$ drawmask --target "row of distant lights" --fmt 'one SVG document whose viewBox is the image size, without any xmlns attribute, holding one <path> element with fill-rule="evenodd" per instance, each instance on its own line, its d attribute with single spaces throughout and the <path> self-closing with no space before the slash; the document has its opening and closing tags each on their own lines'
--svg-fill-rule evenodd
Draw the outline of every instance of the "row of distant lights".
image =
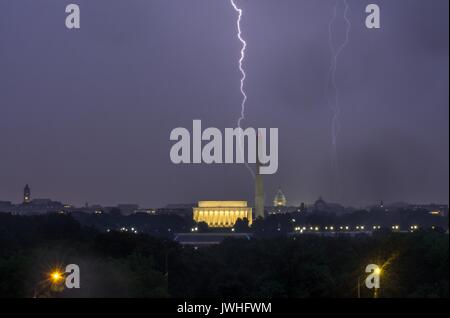
<svg viewBox="0 0 450 318">
<path fill-rule="evenodd" d="M 118 230 L 121 232 L 129 233 L 138 234 L 138 232 L 136 228 L 134 227 L 129 228 L 123 227 L 122 227 Z M 111 232 L 110 228 L 109 230 L 108 228 L 106 232 Z"/>
<path fill-rule="evenodd" d="M 301 232 L 309 230 L 310 231 L 320 231 L 320 227 L 301 227 L 299 226 L 294 228 L 295 231 L 299 231 Z M 344 230 L 350 230 L 350 226 L 341 226 L 338 228 L 333 227 L 335 226 L 327 226 L 323 228 L 328 231 L 334 231 L 335 229 Z M 356 229 L 359 230 L 365 230 L 365 226 L 356 226 Z M 377 226 L 379 227 L 374 226 L 374 229 L 378 229 L 382 227 Z"/>
<path fill-rule="evenodd" d="M 295 231 L 303 233 L 305 231 L 320 231 L 320 228 L 316 226 L 317 227 L 302 227 L 298 226 L 294 228 Z M 327 231 L 334 231 L 335 229 L 344 230 L 346 231 L 351 230 L 351 226 L 341 226 L 337 228 L 338 227 L 331 226 L 327 226 L 323 228 Z M 419 229 L 419 225 L 413 225 L 409 227 L 411 231 L 414 231 Z M 365 230 L 365 226 L 361 225 L 362 226 L 356 226 L 355 229 L 360 231 L 364 231 Z M 391 228 L 396 231 L 400 230 L 400 226 L 398 225 L 393 225 Z M 376 225 L 375 225 L 371 228 L 374 230 L 380 230 L 382 226 Z"/>
<path fill-rule="evenodd" d="M 320 231 L 320 227 L 314 226 L 316 227 L 302 227 L 298 226 L 294 228 L 294 231 L 302 233 L 306 231 Z M 351 226 L 340 226 L 339 228 L 332 226 L 327 226 L 323 228 L 327 231 L 334 231 L 338 229 L 343 231 L 343 230 L 347 231 L 351 230 Z M 139 233 L 135 227 L 130 228 L 122 227 L 118 230 L 121 232 L 127 232 L 137 234 Z M 411 231 L 415 231 L 419 229 L 419 225 L 413 225 L 409 227 Z M 401 230 L 399 225 L 394 225 L 390 228 L 395 231 Z M 362 226 L 356 226 L 355 229 L 361 231 L 365 231 L 365 226 L 361 225 Z M 371 228 L 374 230 L 380 230 L 382 226 L 376 225 Z M 198 232 L 198 227 L 191 228 L 191 233 Z M 235 232 L 234 227 L 230 231 Z M 108 234 L 112 230 L 107 229 Z M 282 230 L 279 227 L 278 230 Z M 168 231 L 172 231 L 169 228 Z M 432 228 L 435 229 L 434 225 Z"/>
<path fill-rule="evenodd" d="M 411 224 L 410 229 L 412 232 L 418 230 L 419 228 L 419 226 L 417 225 L 412 225 Z M 400 226 L 398 225 L 393 225 L 391 228 L 396 231 L 400 230 Z M 434 226 L 431 228 L 434 229 Z"/>
</svg>

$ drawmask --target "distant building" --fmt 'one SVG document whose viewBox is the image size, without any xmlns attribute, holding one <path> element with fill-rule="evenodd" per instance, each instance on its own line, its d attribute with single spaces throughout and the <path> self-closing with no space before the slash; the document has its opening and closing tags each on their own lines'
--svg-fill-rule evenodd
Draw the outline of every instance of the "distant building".
<svg viewBox="0 0 450 318">
<path fill-rule="evenodd" d="M 313 205 L 313 210 L 316 212 L 325 212 L 329 213 L 342 214 L 351 212 L 354 210 L 351 208 L 346 208 L 339 204 L 335 203 L 324 202 L 326 201 L 321 197 L 318 198 Z"/>
<path fill-rule="evenodd" d="M 133 214 L 139 209 L 139 205 L 135 204 L 119 204 L 117 207 L 121 212 L 122 215 L 128 215 Z"/>
<path fill-rule="evenodd" d="M 0 201 L 0 212 L 4 212 L 9 213 L 13 212 L 14 205 L 9 201 Z"/>
<path fill-rule="evenodd" d="M 294 207 L 288 207 L 287 205 L 287 201 L 286 197 L 282 191 L 279 187 L 278 190 L 274 197 L 273 201 L 273 205 L 271 206 L 266 207 L 267 214 L 270 215 L 281 214 L 285 214 L 289 213 L 296 212 L 298 209 Z"/>
<path fill-rule="evenodd" d="M 247 206 L 247 201 L 198 201 L 198 207 L 193 207 L 193 218 L 196 223 L 205 222 L 209 227 L 216 228 L 229 228 L 233 227 L 238 219 L 247 219 L 250 226 L 252 223 L 252 208 Z"/>
<path fill-rule="evenodd" d="M 315 201 L 314 205 L 314 209 L 319 211 L 323 211 L 327 209 L 327 205 L 325 201 L 321 198 L 323 197 L 319 197 L 319 199 Z"/>
<path fill-rule="evenodd" d="M 31 191 L 29 185 L 27 184 L 24 189 L 23 194 L 23 203 L 26 204 L 30 203 L 31 201 Z"/>
<path fill-rule="evenodd" d="M 18 214 L 30 215 L 33 214 L 40 214 L 60 212 L 64 211 L 64 206 L 61 202 L 55 201 L 48 199 L 33 199 L 29 203 L 25 203 L 20 205 L 15 205 L 14 212 Z"/>
<path fill-rule="evenodd" d="M 281 189 L 282 188 L 279 188 L 274 198 L 273 202 L 273 206 L 276 207 L 286 207 L 287 205 L 287 200 L 284 194 Z"/>
<path fill-rule="evenodd" d="M 422 205 L 414 206 L 414 210 L 425 210 L 429 212 L 429 214 L 436 216 L 440 216 L 443 217 L 448 216 L 449 209 L 448 205 L 430 204 L 424 204 L 426 205 Z"/>
<path fill-rule="evenodd" d="M 64 206 L 61 202 L 50 200 L 52 199 L 35 199 L 30 202 L 30 205 L 33 207 L 44 209 L 50 212 L 54 211 L 58 211 L 64 208 Z"/>
<path fill-rule="evenodd" d="M 156 209 L 152 208 L 141 208 L 137 210 L 133 213 L 137 214 L 141 213 L 146 214 L 155 215 L 156 213 Z"/>
<path fill-rule="evenodd" d="M 299 207 L 287 206 L 269 206 L 265 208 L 267 212 L 268 215 L 285 214 L 291 213 L 298 212 Z"/>
<path fill-rule="evenodd" d="M 193 204 L 169 204 L 164 207 L 165 208 L 160 208 L 156 210 L 156 214 L 161 215 L 176 215 L 182 217 L 187 217 L 192 218 L 192 213 L 193 209 L 196 205 L 192 203 Z"/>
</svg>

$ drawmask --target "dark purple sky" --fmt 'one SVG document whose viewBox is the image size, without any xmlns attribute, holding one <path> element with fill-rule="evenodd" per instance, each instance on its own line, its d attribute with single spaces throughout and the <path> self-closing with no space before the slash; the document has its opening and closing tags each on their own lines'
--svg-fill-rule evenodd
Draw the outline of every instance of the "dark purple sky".
<svg viewBox="0 0 450 318">
<path fill-rule="evenodd" d="M 191 127 L 193 119 L 201 119 L 204 126 L 234 127 L 240 111 L 239 74 L 237 67 L 240 45 L 236 37 L 236 14 L 227 0 L 0 0 L 0 200 L 20 201 L 23 185 L 30 183 L 34 197 L 48 197 L 74 204 L 95 204 L 139 203 L 144 206 L 161 206 L 167 203 L 192 202 L 203 199 L 242 199 L 252 201 L 254 181 L 243 165 L 200 165 L 174 166 L 169 159 L 169 131 L 178 126 Z M 380 201 L 439 202 L 448 203 L 449 179 L 449 49 L 448 0 L 348 0 L 352 25 L 349 44 L 340 57 L 336 78 L 341 98 L 341 132 L 338 139 L 339 193 L 334 196 L 331 157 L 331 112 L 328 106 L 327 77 L 331 56 L 328 40 L 328 25 L 333 12 L 334 0 L 235 0 L 244 10 L 242 25 L 248 48 L 246 60 L 248 102 L 246 126 L 280 128 L 280 162 L 278 174 L 265 177 L 267 204 L 281 185 L 290 204 L 313 201 L 320 195 L 329 200 L 358 206 Z M 375 2 L 381 6 L 382 30 L 368 30 L 365 26 L 365 5 Z M 65 5 L 76 2 L 81 8 L 81 31 L 65 29 Z M 341 42 L 345 25 L 340 17 L 334 25 L 333 39 Z"/>
</svg>

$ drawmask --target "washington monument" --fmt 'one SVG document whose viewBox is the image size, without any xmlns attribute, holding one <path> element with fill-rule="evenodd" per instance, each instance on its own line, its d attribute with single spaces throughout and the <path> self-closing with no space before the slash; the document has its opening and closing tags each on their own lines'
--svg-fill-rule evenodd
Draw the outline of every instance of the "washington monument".
<svg viewBox="0 0 450 318">
<path fill-rule="evenodd" d="M 264 189 L 263 176 L 260 172 L 260 168 L 261 164 L 259 158 L 259 152 L 261 149 L 259 146 L 261 138 L 261 133 L 262 132 L 258 131 L 258 137 L 256 150 L 257 152 L 256 170 L 255 185 L 255 212 L 254 219 L 263 218 L 264 218 L 264 208 L 265 202 Z"/>
</svg>

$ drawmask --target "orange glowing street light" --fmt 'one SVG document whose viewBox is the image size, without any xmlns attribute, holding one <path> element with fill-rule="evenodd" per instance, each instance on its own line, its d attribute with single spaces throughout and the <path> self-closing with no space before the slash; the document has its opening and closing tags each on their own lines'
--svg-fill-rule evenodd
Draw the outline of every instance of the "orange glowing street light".
<svg viewBox="0 0 450 318">
<path fill-rule="evenodd" d="M 50 281 L 54 284 L 59 284 L 63 279 L 63 275 L 59 270 L 55 270 L 50 273 Z"/>
<path fill-rule="evenodd" d="M 382 274 L 382 269 L 379 267 L 378 266 L 375 270 L 375 274 L 379 276 L 380 275 Z"/>
</svg>

